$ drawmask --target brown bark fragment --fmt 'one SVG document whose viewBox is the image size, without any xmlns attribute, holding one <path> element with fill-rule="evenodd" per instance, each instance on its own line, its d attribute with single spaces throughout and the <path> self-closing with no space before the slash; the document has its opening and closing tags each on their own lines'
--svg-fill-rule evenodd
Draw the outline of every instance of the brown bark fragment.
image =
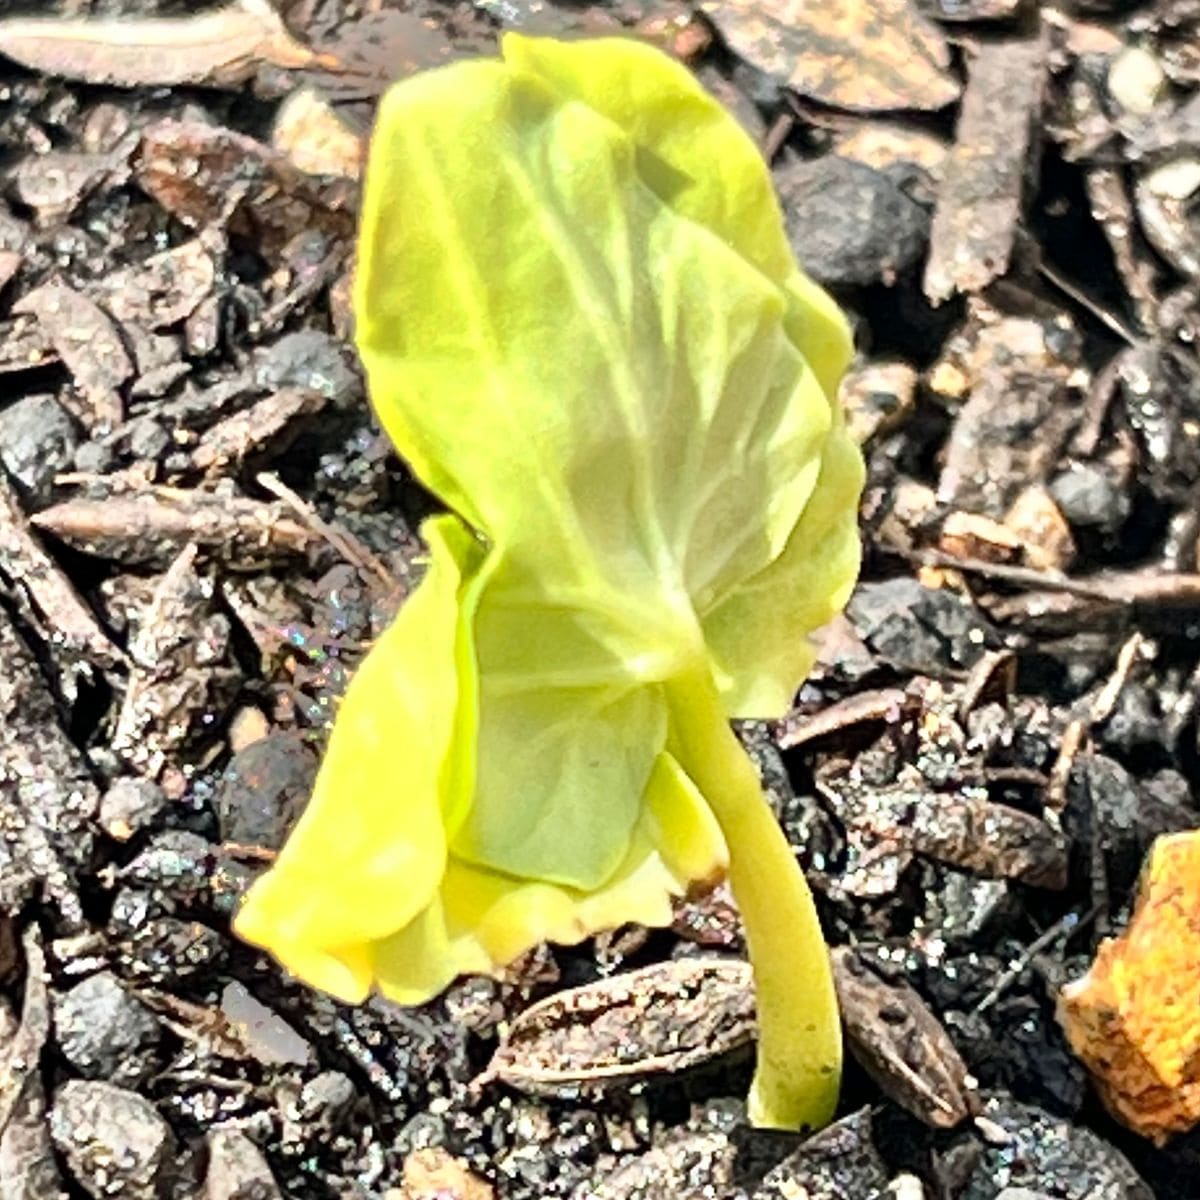
<svg viewBox="0 0 1200 1200">
<path fill-rule="evenodd" d="M 940 304 L 957 291 L 974 293 L 1005 273 L 1008 266 L 1022 204 L 1024 183 L 1035 146 L 1035 129 L 1042 107 L 1046 66 L 1047 39 L 1042 33 L 1034 37 L 981 44 L 971 65 L 954 146 L 946 162 L 931 233 L 931 251 L 924 281 L 924 291 L 933 304 Z"/>
</svg>

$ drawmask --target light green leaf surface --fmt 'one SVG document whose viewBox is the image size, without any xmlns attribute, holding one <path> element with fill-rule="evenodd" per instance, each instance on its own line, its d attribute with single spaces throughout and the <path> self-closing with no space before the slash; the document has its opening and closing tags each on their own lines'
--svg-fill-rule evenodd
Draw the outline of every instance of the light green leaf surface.
<svg viewBox="0 0 1200 1200">
<path fill-rule="evenodd" d="M 666 923 L 673 898 L 724 873 L 732 853 L 754 946 L 801 946 L 806 967 L 760 975 L 774 996 L 800 985 L 821 1015 L 762 1023 L 771 1063 L 807 1056 L 802 1082 L 761 1087 L 767 1121 L 818 1120 L 836 1093 L 837 1023 L 816 917 L 788 849 L 725 722 L 725 715 L 779 716 L 811 664 L 808 635 L 843 604 L 857 568 L 856 503 L 863 470 L 832 398 L 851 351 L 847 327 L 831 301 L 796 269 L 766 168 L 750 139 L 682 67 L 651 48 L 617 38 L 572 44 L 507 35 L 501 60 L 466 62 L 404 80 L 383 100 L 367 173 L 356 283 L 357 339 L 377 414 L 401 455 L 454 514 L 431 525 L 431 572 L 358 671 L 337 721 L 312 804 L 276 866 L 253 888 L 238 927 L 304 977 L 350 999 L 373 986 L 407 1004 L 429 997 L 460 972 L 496 969 L 542 939 L 572 941 L 623 922 Z M 791 868 L 784 916 L 771 911 L 772 880 L 754 878 L 756 853 L 770 872 Z"/>
</svg>

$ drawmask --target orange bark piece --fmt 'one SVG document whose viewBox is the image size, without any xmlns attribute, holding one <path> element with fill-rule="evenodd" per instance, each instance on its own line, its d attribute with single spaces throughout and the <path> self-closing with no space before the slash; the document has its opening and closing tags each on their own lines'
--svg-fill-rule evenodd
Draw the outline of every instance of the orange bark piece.
<svg viewBox="0 0 1200 1200">
<path fill-rule="evenodd" d="M 1088 1067 L 1104 1103 L 1128 1127 L 1160 1144 L 1200 1122 L 1200 829 L 1158 838 L 1143 871 L 1139 896 L 1129 925 L 1123 936 L 1102 942 L 1089 973 L 1061 990 L 1057 1015 L 1072 1047 Z"/>
</svg>

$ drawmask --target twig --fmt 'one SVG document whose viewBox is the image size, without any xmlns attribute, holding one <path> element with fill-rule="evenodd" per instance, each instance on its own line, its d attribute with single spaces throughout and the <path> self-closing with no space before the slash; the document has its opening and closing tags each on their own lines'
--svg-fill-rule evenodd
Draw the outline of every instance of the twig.
<svg viewBox="0 0 1200 1200">
<path fill-rule="evenodd" d="M 256 480 L 261 486 L 289 506 L 299 518 L 337 550 L 344 560 L 363 570 L 373 572 L 391 593 L 399 589 L 399 582 L 379 559 L 358 539 L 351 534 L 338 529 L 323 520 L 311 505 L 274 475 L 266 472 L 257 475 Z"/>
<path fill-rule="evenodd" d="M 1070 936 L 1092 921 L 1099 911 L 1099 906 L 1095 906 L 1082 916 L 1074 912 L 1067 913 L 1027 946 L 1017 961 L 1013 964 L 999 977 L 994 985 L 972 1010 L 973 1014 L 978 1015 L 984 1012 L 997 1002 L 1004 992 L 1018 980 L 1035 957 L 1060 937 Z"/>
<path fill-rule="evenodd" d="M 797 123 L 797 117 L 789 112 L 781 112 L 762 139 L 761 148 L 761 153 L 768 164 L 772 163 L 780 150 L 789 138 Z"/>
<path fill-rule="evenodd" d="M 1038 270 L 1049 282 L 1090 313 L 1108 328 L 1131 345 L 1137 345 L 1142 339 L 1114 314 L 1103 307 L 1054 269 L 1043 262 L 1038 262 Z"/>
<path fill-rule="evenodd" d="M 1200 574 L 1176 572 L 1113 572 L 1084 579 L 1070 577 L 1054 571 L 991 562 L 982 559 L 961 558 L 935 550 L 915 551 L 910 557 L 920 565 L 951 569 L 984 576 L 1028 590 L 1060 591 L 1084 598 L 1125 605 L 1173 605 L 1200 606 Z"/>
<path fill-rule="evenodd" d="M 217 848 L 217 853 L 223 856 L 240 860 L 255 862 L 273 863 L 278 856 L 278 852 L 271 848 L 259 845 L 234 842 L 223 842 Z"/>
<path fill-rule="evenodd" d="M 1046 803 L 1054 812 L 1061 812 L 1066 804 L 1068 782 L 1076 759 L 1089 737 L 1091 728 L 1108 719 L 1127 680 L 1136 657 L 1144 642 L 1141 633 L 1134 632 L 1123 645 L 1112 673 L 1091 704 L 1086 718 L 1074 718 L 1068 725 L 1061 740 L 1059 753 L 1051 770 L 1045 796 Z"/>
</svg>

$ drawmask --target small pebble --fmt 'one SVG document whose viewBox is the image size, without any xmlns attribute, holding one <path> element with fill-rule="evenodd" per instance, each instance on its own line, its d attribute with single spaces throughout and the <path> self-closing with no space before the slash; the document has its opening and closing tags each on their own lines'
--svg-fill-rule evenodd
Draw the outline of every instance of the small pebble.
<svg viewBox="0 0 1200 1200">
<path fill-rule="evenodd" d="M 928 243 L 931 217 L 928 210 L 916 202 L 888 174 L 831 154 L 813 162 L 795 162 L 777 173 L 789 239 L 805 271 L 826 286 L 855 286 L 892 282 L 919 261 Z"/>
<path fill-rule="evenodd" d="M 56 1041 L 65 1058 L 83 1076 L 130 1084 L 145 1078 L 153 1066 L 150 1053 L 160 1040 L 161 1028 L 153 1014 L 128 992 L 112 973 L 105 971 L 87 978 L 54 999 L 54 1018 Z"/>
<path fill-rule="evenodd" d="M 25 495 L 37 503 L 49 499 L 55 476 L 69 468 L 75 455 L 79 437 L 74 421 L 53 395 L 32 395 L 19 400 L 0 411 L 0 462 Z"/>
<path fill-rule="evenodd" d="M 235 981 L 227 984 L 222 994 L 221 1007 L 225 1016 L 237 1029 L 250 1054 L 261 1063 L 268 1065 L 282 1065 L 286 1064 L 307 1065 L 314 1057 L 312 1047 L 286 1021 L 256 998 L 241 984 Z"/>
<path fill-rule="evenodd" d="M 277 732 L 249 744 L 233 756 L 214 800 L 223 841 L 279 849 L 307 801 L 317 766 L 317 757 L 300 734 L 288 732 Z"/>
<path fill-rule="evenodd" d="M 114 840 L 124 842 L 153 824 L 169 807 L 169 801 L 157 783 L 143 778 L 121 778 L 113 783 L 101 800 L 98 819 L 102 829 Z"/>
<path fill-rule="evenodd" d="M 1150 51 L 1142 47 L 1130 46 L 1116 56 L 1109 67 L 1107 82 L 1109 94 L 1120 108 L 1133 116 L 1144 116 L 1151 113 L 1167 92 L 1169 84 L 1164 68 Z"/>
<path fill-rule="evenodd" d="M 283 1195 L 261 1150 L 243 1133 L 234 1129 L 218 1129 L 208 1134 L 209 1165 L 202 1200 L 283 1200 Z"/>
<path fill-rule="evenodd" d="M 1103 468 L 1091 463 L 1072 465 L 1053 480 L 1048 491 L 1071 524 L 1079 528 L 1097 528 L 1103 530 L 1112 530 L 1118 527 L 1125 518 L 1129 509 L 1129 499 Z"/>
<path fill-rule="evenodd" d="M 328 1070 L 320 1073 L 303 1085 L 297 1104 L 297 1113 L 302 1120 L 316 1122 L 330 1130 L 338 1128 L 349 1114 L 354 1105 L 357 1094 L 353 1081 L 340 1071 Z"/>
<path fill-rule="evenodd" d="M 290 387 L 304 388 L 323 395 L 339 408 L 351 407 L 361 395 L 361 382 L 347 359 L 343 343 L 336 338 L 317 330 L 304 330 L 285 335 L 263 352 L 256 366 L 256 379 L 261 386 L 274 390 Z"/>
<path fill-rule="evenodd" d="M 129 1090 L 101 1081 L 71 1080 L 61 1086 L 55 1095 L 49 1123 L 52 1140 L 78 1184 L 95 1200 L 161 1200 L 166 1192 L 169 1172 L 175 1158 L 175 1143 L 170 1128 L 149 1101 Z"/>
</svg>

